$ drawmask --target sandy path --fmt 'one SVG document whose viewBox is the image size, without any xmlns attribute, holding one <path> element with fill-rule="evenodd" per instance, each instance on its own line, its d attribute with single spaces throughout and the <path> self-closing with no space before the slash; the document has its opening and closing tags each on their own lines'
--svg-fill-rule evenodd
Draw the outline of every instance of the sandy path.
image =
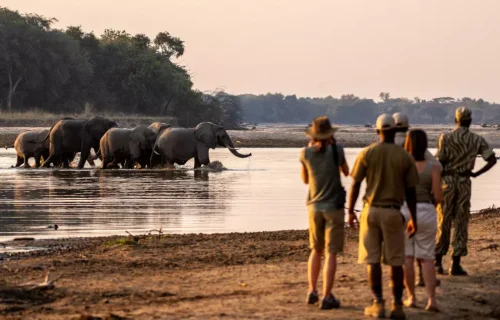
<svg viewBox="0 0 500 320">
<path fill-rule="evenodd" d="M 119 237 L 95 239 L 49 240 L 44 243 L 55 247 L 54 251 L 2 261 L 0 288 L 0 319 L 116 319 L 258 319 L 322 319 L 333 317 L 340 319 L 363 319 L 362 310 L 370 301 L 364 267 L 356 264 L 357 244 L 357 231 L 348 230 L 346 251 L 340 259 L 334 293 L 342 300 L 342 309 L 333 311 L 322 311 L 304 304 L 307 287 L 306 264 L 308 253 L 306 231 L 289 231 L 235 234 L 149 236 L 140 237 L 138 244 L 118 244 Z M 465 260 L 465 265 L 471 276 L 463 278 L 441 277 L 442 285 L 438 290 L 438 300 L 443 310 L 442 314 L 428 315 L 421 309 L 407 311 L 411 319 L 500 319 L 500 272 L 498 251 L 480 250 L 490 245 L 500 243 L 500 211 L 492 214 L 476 215 L 472 220 L 470 236 L 470 255 Z M 41 281 L 47 268 L 52 269 L 52 276 L 63 275 L 54 290 L 26 293 L 16 297 L 5 293 L 11 285 L 33 280 Z M 386 280 L 384 292 L 388 299 L 390 291 L 385 273 Z M 418 297 L 424 298 L 424 289 L 418 288 Z M 70 249 L 58 250 L 62 244 Z M 80 249 L 71 248 L 80 245 Z"/>
</svg>

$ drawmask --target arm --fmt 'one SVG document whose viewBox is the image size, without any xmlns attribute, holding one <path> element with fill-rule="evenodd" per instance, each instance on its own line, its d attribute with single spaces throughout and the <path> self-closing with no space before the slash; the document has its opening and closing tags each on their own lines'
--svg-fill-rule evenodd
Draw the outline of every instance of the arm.
<svg viewBox="0 0 500 320">
<path fill-rule="evenodd" d="M 347 163 L 348 162 L 344 162 L 342 166 L 340 167 L 341 171 L 344 175 L 346 177 L 350 176 L 349 175 L 349 167 Z"/>
<path fill-rule="evenodd" d="M 447 145 L 444 140 L 445 140 L 445 135 L 443 134 L 440 135 L 438 142 L 438 146 L 436 154 L 436 158 L 438 159 L 440 164 L 441 164 L 442 168 L 444 168 L 447 161 L 446 146 Z"/>
<path fill-rule="evenodd" d="M 408 236 L 411 238 L 415 234 L 417 230 L 416 201 L 416 191 L 415 187 L 405 188 L 405 194 L 406 202 L 410 212 L 411 216 L 411 220 L 408 222 L 407 229 Z"/>
<path fill-rule="evenodd" d="M 487 162 L 485 166 L 478 171 L 477 172 L 473 172 L 471 173 L 471 177 L 477 177 L 490 170 L 497 162 L 497 160 L 494 154 L 487 159 Z"/>
<path fill-rule="evenodd" d="M 361 182 L 359 182 L 354 179 L 353 179 L 349 196 L 348 207 L 348 211 L 349 215 L 354 215 L 354 207 L 359 196 L 360 189 L 361 185 Z"/>
<path fill-rule="evenodd" d="M 302 165 L 302 169 L 301 172 L 302 182 L 303 180 L 304 184 L 308 184 L 308 172 L 306 167 L 303 163 Z"/>
<path fill-rule="evenodd" d="M 441 170 L 438 165 L 434 165 L 432 168 L 431 174 L 432 184 L 432 192 L 434 196 L 435 203 L 436 205 L 442 202 L 443 198 L 443 192 L 441 186 Z"/>
</svg>

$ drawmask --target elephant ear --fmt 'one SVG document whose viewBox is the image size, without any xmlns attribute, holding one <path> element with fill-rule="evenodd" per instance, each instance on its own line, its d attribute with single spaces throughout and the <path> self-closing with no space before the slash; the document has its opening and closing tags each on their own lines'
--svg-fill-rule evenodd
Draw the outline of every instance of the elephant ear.
<svg viewBox="0 0 500 320">
<path fill-rule="evenodd" d="M 110 121 L 107 119 L 100 117 L 97 116 L 87 121 L 87 122 L 84 129 L 89 135 L 95 139 L 100 140 L 100 138 L 113 126 L 110 126 Z"/>
<path fill-rule="evenodd" d="M 208 122 L 201 122 L 195 129 L 195 136 L 197 140 L 203 143 L 209 148 L 213 149 L 215 148 L 217 144 L 217 140 L 215 134 L 214 129 L 216 126 L 215 124 Z"/>
</svg>

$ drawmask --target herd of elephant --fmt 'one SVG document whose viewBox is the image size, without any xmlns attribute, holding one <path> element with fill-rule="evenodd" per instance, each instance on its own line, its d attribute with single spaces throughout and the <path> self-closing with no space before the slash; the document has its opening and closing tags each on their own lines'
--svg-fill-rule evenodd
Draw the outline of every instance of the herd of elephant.
<svg viewBox="0 0 500 320">
<path fill-rule="evenodd" d="M 222 127 L 209 122 L 203 122 L 194 128 L 174 127 L 166 123 L 154 122 L 149 127 L 141 126 L 133 128 L 120 128 L 116 122 L 102 117 L 95 117 L 89 120 L 81 120 L 70 118 L 64 118 L 60 120 L 49 130 L 34 130 L 21 133 L 13 144 L 17 154 L 17 161 L 15 167 L 31 167 L 28 163 L 29 158 L 34 157 L 36 167 L 60 166 L 67 168 L 78 152 L 82 153 L 77 168 L 82 169 L 87 160 L 91 166 L 95 166 L 93 160 L 100 158 L 103 169 L 124 168 L 151 168 L 162 167 L 173 168 L 175 164 L 183 165 L 194 157 L 194 168 L 210 164 L 209 150 L 218 146 L 228 148 L 232 154 L 240 158 L 246 158 L 252 155 L 239 153 L 226 130 Z M 91 148 L 96 152 L 95 156 L 91 156 Z"/>
</svg>

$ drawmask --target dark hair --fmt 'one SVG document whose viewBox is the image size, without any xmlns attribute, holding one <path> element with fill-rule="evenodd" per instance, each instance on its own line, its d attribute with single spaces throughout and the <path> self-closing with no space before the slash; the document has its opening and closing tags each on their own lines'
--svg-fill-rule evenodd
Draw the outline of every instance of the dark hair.
<svg viewBox="0 0 500 320">
<path fill-rule="evenodd" d="M 469 128 L 471 124 L 472 120 L 470 119 L 466 120 L 462 120 L 458 121 L 458 123 L 460 126 L 461 127 Z"/>
<path fill-rule="evenodd" d="M 320 149 L 317 151 L 322 153 L 326 151 L 326 149 L 329 144 L 331 138 L 320 140 L 321 139 L 316 139 L 312 138 L 311 140 L 314 142 L 319 142 L 321 145 Z"/>
<path fill-rule="evenodd" d="M 414 157 L 415 161 L 425 161 L 425 153 L 428 147 L 428 142 L 426 132 L 420 129 L 413 129 L 408 132 L 405 142 L 404 148 Z"/>
</svg>

